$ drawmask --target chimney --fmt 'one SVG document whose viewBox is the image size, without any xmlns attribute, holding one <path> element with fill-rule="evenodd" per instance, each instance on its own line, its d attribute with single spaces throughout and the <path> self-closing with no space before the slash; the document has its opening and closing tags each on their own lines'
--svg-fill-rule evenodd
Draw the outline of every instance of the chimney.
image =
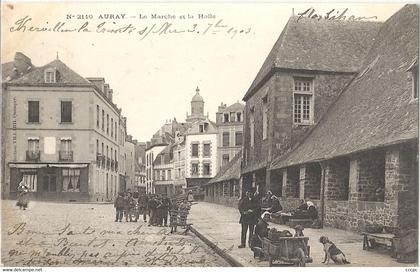
<svg viewBox="0 0 420 272">
<path fill-rule="evenodd" d="M 20 52 L 16 52 L 14 59 L 14 67 L 16 68 L 16 72 L 20 75 L 27 73 L 32 67 L 31 59 L 22 53 Z"/>
<path fill-rule="evenodd" d="M 108 97 L 111 102 L 113 101 L 113 90 L 111 89 L 109 89 L 108 93 Z"/>
</svg>

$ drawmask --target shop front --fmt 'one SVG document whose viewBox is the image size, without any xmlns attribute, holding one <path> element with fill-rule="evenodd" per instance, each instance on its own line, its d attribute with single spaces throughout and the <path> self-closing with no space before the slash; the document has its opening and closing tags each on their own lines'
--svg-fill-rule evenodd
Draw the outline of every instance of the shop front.
<svg viewBox="0 0 420 272">
<path fill-rule="evenodd" d="M 31 163 L 9 163 L 10 173 L 10 198 L 17 198 L 19 184 L 21 183 L 27 186 L 30 192 L 30 198 L 38 200 L 57 201 L 68 201 L 72 202 L 79 201 L 89 201 L 88 181 L 89 177 L 88 164 L 84 163 L 61 164 Z"/>
</svg>

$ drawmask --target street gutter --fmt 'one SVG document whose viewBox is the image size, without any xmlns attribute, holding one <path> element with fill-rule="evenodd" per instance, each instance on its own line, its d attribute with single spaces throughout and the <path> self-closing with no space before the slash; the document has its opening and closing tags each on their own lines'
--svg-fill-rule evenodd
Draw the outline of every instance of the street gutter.
<svg viewBox="0 0 420 272">
<path fill-rule="evenodd" d="M 233 267 L 244 267 L 244 265 L 242 264 L 225 251 L 220 248 L 214 243 L 212 242 L 198 231 L 193 227 L 189 226 L 190 231 L 193 233 L 201 240 L 213 250 Z"/>
</svg>

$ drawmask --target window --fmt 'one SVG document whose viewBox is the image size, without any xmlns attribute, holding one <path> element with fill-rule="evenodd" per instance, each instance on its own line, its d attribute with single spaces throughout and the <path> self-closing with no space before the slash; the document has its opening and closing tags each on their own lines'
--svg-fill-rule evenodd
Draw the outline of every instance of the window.
<svg viewBox="0 0 420 272">
<path fill-rule="evenodd" d="M 412 76 L 412 94 L 414 99 L 417 99 L 419 94 L 419 88 L 418 75 L 419 71 L 418 70 L 418 66 L 416 66 L 411 70 Z"/>
<path fill-rule="evenodd" d="M 242 113 L 241 112 L 237 112 L 236 115 L 236 121 L 238 122 L 242 122 Z"/>
<path fill-rule="evenodd" d="M 96 153 L 99 154 L 99 141 L 97 138 L 96 143 Z"/>
<path fill-rule="evenodd" d="M 232 179 L 229 183 L 229 196 L 232 197 L 234 196 L 234 182 Z"/>
<path fill-rule="evenodd" d="M 60 151 L 67 153 L 70 153 L 71 151 L 72 140 L 70 139 L 61 139 Z"/>
<path fill-rule="evenodd" d="M 62 192 L 79 192 L 80 190 L 80 169 L 63 169 L 62 171 L 63 183 L 62 181 L 63 186 L 62 190 L 64 191 Z"/>
<path fill-rule="evenodd" d="M 235 121 L 236 117 L 235 119 L 236 115 L 234 112 L 231 112 L 230 115 L 230 122 L 235 122 Z"/>
<path fill-rule="evenodd" d="M 115 122 L 115 139 L 117 142 L 117 122 Z"/>
<path fill-rule="evenodd" d="M 229 159 L 229 154 L 223 154 L 222 157 L 222 166 L 226 165 L 229 161 L 230 157 Z"/>
<path fill-rule="evenodd" d="M 198 157 L 198 144 L 192 144 L 192 157 Z"/>
<path fill-rule="evenodd" d="M 313 96 L 312 79 L 300 79 L 296 78 L 294 82 L 294 102 L 293 107 L 294 105 L 293 115 L 294 113 L 293 119 L 295 124 L 312 124 L 313 107 L 312 102 Z"/>
<path fill-rule="evenodd" d="M 204 126 L 205 125 L 201 124 L 199 126 L 199 132 L 202 133 L 204 132 Z"/>
<path fill-rule="evenodd" d="M 191 166 L 191 175 L 193 176 L 197 176 L 198 174 L 198 163 L 192 163 Z"/>
<path fill-rule="evenodd" d="M 68 123 L 72 122 L 72 102 L 70 101 L 61 101 L 61 123 Z"/>
<path fill-rule="evenodd" d="M 265 139 L 267 138 L 268 124 L 268 107 L 267 98 L 263 99 L 263 107 L 262 124 L 263 128 L 262 129 L 263 139 Z"/>
<path fill-rule="evenodd" d="M 171 180 L 172 179 L 171 176 L 171 170 L 168 170 L 167 173 L 167 180 Z"/>
<path fill-rule="evenodd" d="M 31 123 L 39 123 L 39 101 L 28 101 L 28 122 Z"/>
<path fill-rule="evenodd" d="M 203 175 L 210 175 L 211 173 L 211 164 L 209 163 L 203 163 Z"/>
<path fill-rule="evenodd" d="M 235 146 L 241 146 L 243 142 L 243 133 L 241 132 L 235 132 Z"/>
<path fill-rule="evenodd" d="M 45 71 L 44 77 L 45 83 L 55 83 L 56 81 L 56 71 L 54 69 L 50 68 Z"/>
<path fill-rule="evenodd" d="M 114 128 L 113 123 L 113 118 L 111 118 L 111 137 L 113 137 L 113 133 L 114 131 L 113 126 Z"/>
<path fill-rule="evenodd" d="M 222 143 L 223 147 L 225 147 L 229 146 L 229 144 L 230 140 L 229 142 L 230 133 L 228 132 L 223 132 L 222 137 Z"/>
<path fill-rule="evenodd" d="M 224 123 L 229 122 L 229 113 L 224 113 L 223 117 L 223 121 Z"/>
<path fill-rule="evenodd" d="M 203 156 L 206 157 L 210 157 L 211 155 L 211 144 L 203 144 Z"/>
<path fill-rule="evenodd" d="M 24 172 L 22 176 L 22 183 L 29 188 L 29 191 L 34 192 L 38 191 L 37 190 L 37 173 L 35 172 Z"/>
<path fill-rule="evenodd" d="M 102 131 L 104 131 L 105 121 L 105 114 L 103 109 L 102 111 Z"/>
<path fill-rule="evenodd" d="M 253 147 L 254 145 L 254 128 L 255 124 L 254 115 L 253 111 L 251 111 L 250 116 L 250 146 Z"/>
<path fill-rule="evenodd" d="M 28 140 L 28 151 L 36 153 L 39 152 L 39 139 L 35 138 L 31 138 L 29 139 Z"/>
<path fill-rule="evenodd" d="M 101 151 L 102 149 L 101 155 L 104 155 L 104 143 L 102 143 L 102 144 Z"/>
<path fill-rule="evenodd" d="M 100 112 L 99 105 L 97 105 L 96 108 L 96 125 L 99 130 L 100 122 Z"/>
<path fill-rule="evenodd" d="M 107 114 L 106 117 L 106 132 L 108 136 L 109 134 L 109 114 Z"/>
</svg>

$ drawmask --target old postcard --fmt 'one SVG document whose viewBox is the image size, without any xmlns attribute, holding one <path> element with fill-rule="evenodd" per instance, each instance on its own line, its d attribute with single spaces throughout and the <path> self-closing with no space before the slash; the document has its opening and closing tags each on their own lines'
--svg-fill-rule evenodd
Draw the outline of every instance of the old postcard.
<svg viewBox="0 0 420 272">
<path fill-rule="evenodd" d="M 419 9 L 416 4 L 321 3 L 169 2 L 152 3 L 130 2 L 2 2 L 1 31 L 2 88 L 1 97 L 1 261 L 4 271 L 39 271 L 63 267 L 104 269 L 108 267 L 279 267 L 294 266 L 333 271 L 349 267 L 362 270 L 389 267 L 396 271 L 418 271 L 418 120 Z"/>
</svg>

